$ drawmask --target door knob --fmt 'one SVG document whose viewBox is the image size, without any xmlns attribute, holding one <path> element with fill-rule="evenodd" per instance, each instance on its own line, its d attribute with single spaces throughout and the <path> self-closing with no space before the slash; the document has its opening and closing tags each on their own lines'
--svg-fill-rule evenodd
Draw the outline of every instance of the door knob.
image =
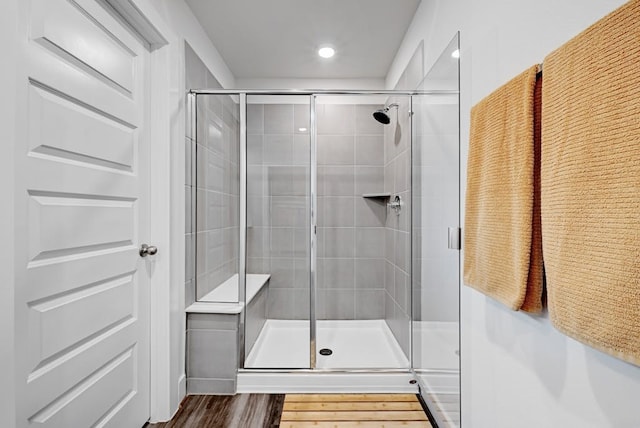
<svg viewBox="0 0 640 428">
<path fill-rule="evenodd" d="M 150 246 L 146 244 L 142 244 L 140 248 L 139 253 L 141 257 L 145 257 L 149 255 L 154 256 L 158 251 L 157 247 L 153 246 Z"/>
</svg>

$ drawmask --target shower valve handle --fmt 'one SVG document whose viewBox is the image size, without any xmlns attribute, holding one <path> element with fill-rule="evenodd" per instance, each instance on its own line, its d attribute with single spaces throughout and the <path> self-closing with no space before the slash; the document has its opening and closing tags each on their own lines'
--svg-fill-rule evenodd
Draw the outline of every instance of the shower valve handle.
<svg viewBox="0 0 640 428">
<path fill-rule="evenodd" d="M 392 202 L 390 202 L 386 205 L 390 208 L 395 210 L 397 215 L 399 213 L 402 207 L 402 203 L 401 199 L 399 195 L 396 195 Z"/>
</svg>

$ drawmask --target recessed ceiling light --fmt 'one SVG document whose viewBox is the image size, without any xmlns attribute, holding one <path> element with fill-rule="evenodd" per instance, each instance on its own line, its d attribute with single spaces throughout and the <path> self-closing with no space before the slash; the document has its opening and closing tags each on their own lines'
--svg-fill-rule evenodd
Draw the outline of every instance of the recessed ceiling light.
<svg viewBox="0 0 640 428">
<path fill-rule="evenodd" d="M 307 128 L 303 127 L 301 127 L 297 130 L 300 132 L 306 132 L 307 130 Z"/>
<path fill-rule="evenodd" d="M 329 47 L 323 47 L 318 50 L 318 55 L 323 58 L 330 58 L 334 56 L 335 52 L 335 51 L 333 48 Z"/>
<path fill-rule="evenodd" d="M 452 58 L 456 58 L 456 59 L 460 57 L 460 53 L 459 49 L 454 50 L 451 54 Z"/>
</svg>

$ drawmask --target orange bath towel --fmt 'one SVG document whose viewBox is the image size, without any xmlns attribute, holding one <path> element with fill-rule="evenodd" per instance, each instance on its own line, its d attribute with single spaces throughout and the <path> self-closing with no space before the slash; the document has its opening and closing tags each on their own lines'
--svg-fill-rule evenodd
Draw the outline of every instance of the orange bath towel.
<svg viewBox="0 0 640 428">
<path fill-rule="evenodd" d="M 640 71 L 640 0 L 631 1 L 598 22 L 548 56 L 544 63 L 542 159 L 542 215 L 543 241 L 550 317 L 555 327 L 573 338 L 633 364 L 640 365 Z"/>
<path fill-rule="evenodd" d="M 498 89 L 474 106 L 471 113 L 471 128 L 467 175 L 466 208 L 464 234 L 464 283 L 501 302 L 512 309 L 536 313 L 542 311 L 543 271 L 539 210 L 539 199 L 540 85 L 536 78 L 537 67 L 533 66 Z"/>
</svg>

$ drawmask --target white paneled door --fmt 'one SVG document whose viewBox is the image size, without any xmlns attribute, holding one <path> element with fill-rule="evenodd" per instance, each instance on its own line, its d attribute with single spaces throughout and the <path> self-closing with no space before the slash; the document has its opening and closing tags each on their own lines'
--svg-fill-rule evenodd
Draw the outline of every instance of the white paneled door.
<svg viewBox="0 0 640 428">
<path fill-rule="evenodd" d="M 25 27 L 21 87 L 20 119 L 24 125 L 16 147 L 16 289 L 17 415 L 19 427 L 57 427 L 61 428 L 114 427 L 141 427 L 149 417 L 149 286 L 154 257 L 140 258 L 137 248 L 148 240 L 149 145 L 145 130 L 145 93 L 148 51 L 130 32 L 95 0 L 29 0 L 24 8 Z"/>
</svg>

